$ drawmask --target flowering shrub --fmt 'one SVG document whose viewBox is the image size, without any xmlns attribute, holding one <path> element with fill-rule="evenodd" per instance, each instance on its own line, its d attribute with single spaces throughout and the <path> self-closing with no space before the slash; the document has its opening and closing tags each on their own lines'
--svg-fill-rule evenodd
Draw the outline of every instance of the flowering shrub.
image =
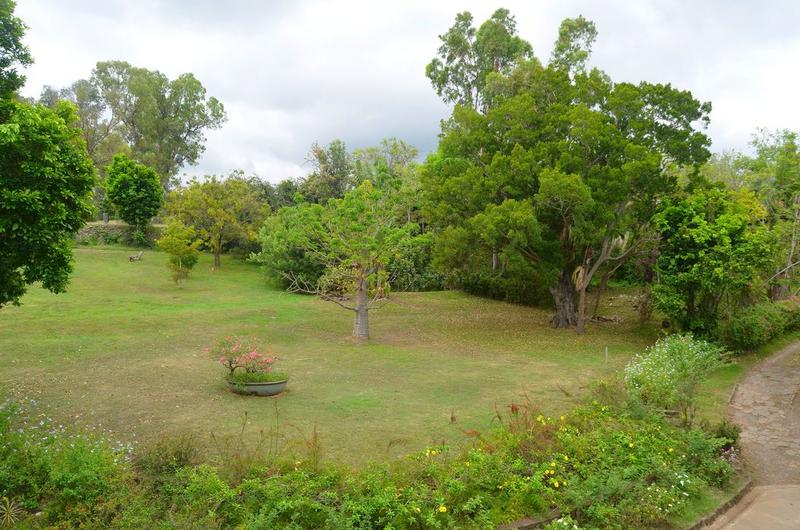
<svg viewBox="0 0 800 530">
<path fill-rule="evenodd" d="M 685 424 L 691 424 L 694 413 L 696 391 L 699 384 L 715 369 L 722 365 L 725 355 L 724 349 L 703 340 L 697 339 L 688 334 L 675 334 L 661 339 L 642 353 L 635 356 L 625 368 L 624 376 L 626 387 L 631 394 L 637 397 L 647 404 L 663 409 L 679 411 Z"/>
<path fill-rule="evenodd" d="M 277 356 L 260 351 L 254 339 L 247 341 L 239 337 L 226 337 L 218 342 L 213 348 L 206 348 L 206 352 L 218 357 L 218 362 L 228 370 L 228 381 L 241 383 L 248 382 L 262 382 L 283 379 L 285 374 L 272 374 L 273 364 L 278 360 Z"/>
</svg>

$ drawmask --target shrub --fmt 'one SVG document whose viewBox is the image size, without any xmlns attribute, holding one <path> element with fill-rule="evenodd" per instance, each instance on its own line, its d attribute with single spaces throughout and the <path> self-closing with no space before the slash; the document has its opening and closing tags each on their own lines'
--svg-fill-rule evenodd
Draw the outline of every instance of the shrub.
<svg viewBox="0 0 800 530">
<path fill-rule="evenodd" d="M 728 346 L 737 351 L 751 350 L 763 345 L 778 337 L 787 331 L 800 330 L 800 303 L 796 300 L 787 300 L 779 302 L 766 302 L 746 307 L 736 312 L 723 327 L 721 334 L 721 338 Z"/>
<path fill-rule="evenodd" d="M 678 410 L 685 424 L 690 426 L 694 414 L 696 390 L 698 386 L 711 372 L 722 364 L 725 354 L 723 349 L 706 341 L 694 338 L 690 335 L 676 334 L 659 340 L 644 352 L 635 356 L 625 368 L 625 384 L 629 392 L 647 404 L 661 409 Z"/>
</svg>

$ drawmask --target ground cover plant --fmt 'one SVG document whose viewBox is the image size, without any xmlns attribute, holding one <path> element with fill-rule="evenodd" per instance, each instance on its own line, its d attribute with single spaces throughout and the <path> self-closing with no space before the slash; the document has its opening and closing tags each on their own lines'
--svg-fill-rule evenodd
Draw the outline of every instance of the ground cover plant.
<svg viewBox="0 0 800 530">
<path fill-rule="evenodd" d="M 275 431 L 270 433 L 270 447 L 250 452 L 242 441 L 227 446 L 231 450 L 212 463 L 197 463 L 191 441 L 162 439 L 160 443 L 133 451 L 97 436 L 55 426 L 49 418 L 40 419 L 33 408 L 22 412 L 10 401 L 0 409 L 1 495 L 13 497 L 23 508 L 43 511 L 37 520 L 28 519 L 33 526 L 133 528 L 144 523 L 161 528 L 230 527 L 257 528 L 489 528 L 525 516 L 563 515 L 550 528 L 575 520 L 584 528 L 671 528 L 671 521 L 686 511 L 692 501 L 728 486 L 734 472 L 728 449 L 735 446 L 736 437 L 678 428 L 658 414 L 630 405 L 620 392 L 609 392 L 606 386 L 603 395 L 556 418 L 546 416 L 526 400 L 495 410 L 496 426 L 484 433 L 471 432 L 474 441 L 460 449 L 438 444 L 390 464 L 377 464 L 355 471 L 319 461 L 313 444 L 304 451 L 286 451 Z"/>
</svg>

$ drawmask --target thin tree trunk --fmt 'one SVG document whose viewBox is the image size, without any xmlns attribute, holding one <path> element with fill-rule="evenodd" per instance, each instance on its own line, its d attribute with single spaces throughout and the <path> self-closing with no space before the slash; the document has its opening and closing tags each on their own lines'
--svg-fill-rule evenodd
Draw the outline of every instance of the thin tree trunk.
<svg viewBox="0 0 800 530">
<path fill-rule="evenodd" d="M 498 269 L 499 263 L 499 259 L 498 252 L 495 248 L 492 251 L 492 270 L 495 271 Z"/>
<path fill-rule="evenodd" d="M 562 272 L 559 281 L 555 287 L 550 288 L 550 291 L 553 296 L 556 308 L 556 312 L 552 320 L 552 326 L 556 328 L 565 328 L 575 326 L 577 320 L 575 304 L 575 288 L 569 271 L 565 269 Z"/>
<path fill-rule="evenodd" d="M 358 287 L 356 295 L 355 322 L 354 320 L 353 336 L 357 339 L 366 341 L 369 337 L 368 317 L 369 303 L 367 288 L 367 283 L 365 279 L 361 279 L 358 283 Z"/>
<path fill-rule="evenodd" d="M 218 270 L 221 266 L 221 249 L 215 249 L 214 254 L 214 268 Z"/>
<path fill-rule="evenodd" d="M 610 276 L 611 275 L 607 273 L 602 275 L 594 301 L 594 304 L 592 312 L 592 318 L 597 316 L 602 296 L 606 289 Z"/>
<path fill-rule="evenodd" d="M 585 285 L 579 289 L 578 294 L 578 306 L 576 328 L 576 332 L 579 334 L 583 334 L 585 330 L 585 322 L 586 293 L 586 287 Z"/>
</svg>

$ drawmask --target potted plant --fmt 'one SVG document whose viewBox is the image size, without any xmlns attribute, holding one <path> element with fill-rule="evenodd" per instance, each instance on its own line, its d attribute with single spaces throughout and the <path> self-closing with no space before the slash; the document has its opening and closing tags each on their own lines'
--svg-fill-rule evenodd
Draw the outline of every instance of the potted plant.
<svg viewBox="0 0 800 530">
<path fill-rule="evenodd" d="M 285 390 L 289 378 L 286 374 L 273 371 L 273 365 L 279 359 L 271 354 L 260 351 L 254 341 L 248 343 L 237 337 L 227 337 L 219 342 L 213 350 L 219 361 L 228 371 L 226 378 L 229 388 L 235 393 L 264 396 L 271 396 L 279 394 Z"/>
</svg>

